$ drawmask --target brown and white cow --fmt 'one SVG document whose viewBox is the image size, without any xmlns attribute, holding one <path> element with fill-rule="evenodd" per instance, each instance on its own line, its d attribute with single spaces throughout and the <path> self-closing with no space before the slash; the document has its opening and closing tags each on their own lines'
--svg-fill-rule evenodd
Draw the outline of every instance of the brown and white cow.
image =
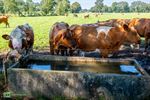
<svg viewBox="0 0 150 100">
<path fill-rule="evenodd" d="M 116 27 L 101 26 L 97 27 L 98 26 L 78 25 L 72 25 L 69 30 L 72 35 L 73 40 L 74 38 L 77 43 L 78 50 L 79 49 L 83 51 L 94 51 L 98 48 L 101 53 L 102 57 L 107 57 L 109 53 L 111 53 L 115 51 L 119 50 L 120 46 L 126 41 L 133 43 L 140 43 L 140 37 L 136 31 L 137 30 L 135 30 L 131 28 L 127 26 L 129 25 L 124 24 L 124 25 Z"/>
<path fill-rule="evenodd" d="M 137 31 L 138 33 L 141 37 L 145 37 L 145 50 L 147 50 L 149 44 L 148 41 L 150 38 L 150 19 L 142 18 L 138 19 L 136 18 L 131 20 L 129 25 L 130 27 L 134 27 Z"/>
<path fill-rule="evenodd" d="M 14 50 L 18 50 L 19 52 L 23 50 L 25 50 L 27 53 L 32 50 L 34 42 L 34 33 L 32 28 L 29 24 L 26 24 L 18 26 L 10 33 L 10 35 L 5 34 L 1 36 L 6 40 L 9 40 L 9 43 L 8 44 L 10 48 Z"/>
<path fill-rule="evenodd" d="M 131 20 L 133 19 L 112 19 L 108 20 L 99 22 L 99 20 L 97 24 L 99 26 L 105 26 L 116 27 L 116 26 L 125 24 L 129 25 Z M 126 43 L 122 45 L 120 49 L 123 49 L 127 47 L 127 48 L 138 49 L 139 49 L 139 45 L 137 45 L 129 43 Z"/>
<path fill-rule="evenodd" d="M 8 16 L 0 16 L 0 23 L 5 23 L 6 25 L 6 29 L 8 25 L 9 28 L 10 27 L 8 21 Z"/>
<path fill-rule="evenodd" d="M 65 55 L 64 54 L 68 55 L 68 54 L 67 50 L 72 48 L 75 44 L 74 45 L 75 41 L 73 41 L 70 37 L 69 39 L 70 35 L 69 37 L 70 34 L 66 32 L 68 30 L 69 26 L 67 23 L 61 22 L 56 22 L 52 27 L 51 32 L 50 30 L 49 36 L 50 40 L 49 38 L 50 48 L 50 52 L 53 56 L 56 52 L 57 56 L 61 50 L 61 55 Z M 72 54 L 70 49 L 69 55 L 73 55 Z"/>
</svg>

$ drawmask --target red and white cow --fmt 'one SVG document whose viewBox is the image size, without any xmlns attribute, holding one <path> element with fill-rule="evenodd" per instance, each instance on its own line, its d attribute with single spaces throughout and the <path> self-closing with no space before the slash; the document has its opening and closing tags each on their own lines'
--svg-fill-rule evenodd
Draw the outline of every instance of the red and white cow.
<svg viewBox="0 0 150 100">
<path fill-rule="evenodd" d="M 17 26 L 10 34 L 10 35 L 5 34 L 1 36 L 6 40 L 10 40 L 9 41 L 8 45 L 11 49 L 19 51 L 22 50 L 28 51 L 27 52 L 32 50 L 33 49 L 34 39 L 34 33 L 32 28 L 29 24 L 25 24 L 23 25 Z"/>
<path fill-rule="evenodd" d="M 137 33 L 135 29 L 128 27 L 128 25 L 124 24 L 125 25 L 115 27 L 101 26 L 81 25 L 72 25 L 69 30 L 65 30 L 72 35 L 70 35 L 71 37 L 69 38 L 75 39 L 75 40 L 77 44 L 78 49 L 89 52 L 90 51 L 94 51 L 98 48 L 101 53 L 102 57 L 108 57 L 108 54 L 113 52 L 119 50 L 120 47 L 123 43 L 128 41 L 129 42 L 138 44 L 139 42 L 140 44 L 140 37 L 138 33 Z"/>
<path fill-rule="evenodd" d="M 56 22 L 52 27 L 52 28 L 49 34 L 50 51 L 50 52 L 53 56 L 55 53 L 58 55 L 60 51 L 62 56 L 64 55 L 68 55 L 68 49 L 69 51 L 69 55 L 72 55 L 72 50 L 71 50 L 74 45 L 75 45 L 75 41 L 70 38 L 68 38 L 70 34 L 65 31 L 68 30 L 69 26 L 67 23 L 63 22 Z"/>
<path fill-rule="evenodd" d="M 148 43 L 150 39 L 150 19 L 144 18 L 138 18 L 140 19 L 136 18 L 134 19 L 132 19 L 129 24 L 130 27 L 134 27 L 137 31 L 140 36 L 145 38 L 145 52 L 147 50 L 149 43 Z"/>
</svg>

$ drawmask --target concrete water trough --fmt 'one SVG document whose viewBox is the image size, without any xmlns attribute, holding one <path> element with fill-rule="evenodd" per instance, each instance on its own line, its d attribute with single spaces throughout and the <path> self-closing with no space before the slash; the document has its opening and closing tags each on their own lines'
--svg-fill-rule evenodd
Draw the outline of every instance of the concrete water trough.
<svg viewBox="0 0 150 100">
<path fill-rule="evenodd" d="M 55 97 L 72 98 L 76 98 L 91 99 L 96 100 L 102 98 L 105 100 L 137 100 L 146 99 L 150 97 L 150 79 L 148 74 L 141 67 L 136 60 L 132 59 L 112 59 L 108 58 L 108 59 L 93 58 L 83 57 L 66 57 L 46 55 L 31 55 L 22 63 L 20 62 L 14 65 L 10 66 L 7 70 L 8 87 L 10 92 L 17 95 L 25 95 L 36 98 L 54 99 Z"/>
</svg>

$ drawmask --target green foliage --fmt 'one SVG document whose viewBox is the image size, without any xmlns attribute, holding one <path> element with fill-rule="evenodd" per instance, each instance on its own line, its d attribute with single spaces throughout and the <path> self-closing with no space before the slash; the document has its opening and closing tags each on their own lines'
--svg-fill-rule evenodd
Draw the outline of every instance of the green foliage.
<svg viewBox="0 0 150 100">
<path fill-rule="evenodd" d="M 94 9 L 98 12 L 101 12 L 102 10 L 103 4 L 103 0 L 96 0 L 95 4 L 95 8 L 97 9 Z"/>
<path fill-rule="evenodd" d="M 9 13 L 21 16 L 38 16 L 55 15 L 64 15 L 70 12 L 74 13 L 85 12 L 98 12 L 96 13 L 105 12 L 112 12 L 119 13 L 136 12 L 150 12 L 150 4 L 140 1 L 133 1 L 130 6 L 129 6 L 128 2 L 124 1 L 117 2 L 113 2 L 111 6 L 104 5 L 103 2 L 105 0 L 96 0 L 94 6 L 89 9 L 91 10 L 84 9 L 82 10 L 81 6 L 78 2 L 74 2 L 71 6 L 69 0 L 41 0 L 41 2 L 39 3 L 32 2 L 36 0 L 0 0 L 0 14 Z M 85 2 L 86 4 L 86 1 Z"/>
<path fill-rule="evenodd" d="M 66 12 L 67 14 L 70 9 L 70 4 L 69 0 L 57 0 L 56 5 L 56 7 L 55 11 L 56 15 L 64 15 Z"/>
<path fill-rule="evenodd" d="M 55 3 L 54 0 L 42 0 L 41 3 L 41 9 L 44 15 L 47 15 L 53 12 Z"/>
<path fill-rule="evenodd" d="M 133 12 L 149 12 L 150 10 L 150 4 L 145 3 L 141 1 L 135 1 L 131 3 L 130 11 L 131 10 Z"/>
<path fill-rule="evenodd" d="M 131 6 L 129 6 L 128 2 L 124 1 L 118 2 L 113 2 L 111 6 L 109 7 L 105 5 L 103 5 L 103 0 L 98 0 L 95 2 L 95 6 L 93 7 L 91 7 L 90 11 L 93 12 L 114 12 L 119 13 L 134 12 L 150 12 L 150 4 L 140 1 L 136 1 L 132 2 Z"/>
<path fill-rule="evenodd" d="M 71 6 L 71 9 L 72 13 L 79 13 L 81 10 L 82 9 L 80 4 L 78 2 L 74 2 Z"/>
<path fill-rule="evenodd" d="M 4 0 L 4 4 L 5 14 L 6 12 L 17 13 L 15 12 L 19 9 L 17 9 L 17 5 L 16 0 Z"/>
<path fill-rule="evenodd" d="M 114 2 L 112 5 L 112 11 L 115 12 L 129 12 L 129 6 L 127 2 L 123 1 L 119 2 Z"/>
<path fill-rule="evenodd" d="M 0 0 L 0 13 L 4 13 L 4 5 L 3 0 Z"/>
</svg>

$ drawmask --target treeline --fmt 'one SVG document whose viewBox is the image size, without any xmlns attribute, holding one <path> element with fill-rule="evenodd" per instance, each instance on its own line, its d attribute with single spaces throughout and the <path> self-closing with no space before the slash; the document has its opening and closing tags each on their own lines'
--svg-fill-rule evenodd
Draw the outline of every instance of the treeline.
<svg viewBox="0 0 150 100">
<path fill-rule="evenodd" d="M 42 0 L 38 3 L 33 2 L 33 0 L 0 0 L 0 13 L 3 14 L 9 13 L 21 16 L 38 16 L 55 15 L 64 15 L 70 12 L 75 13 L 79 13 L 77 12 L 81 11 L 81 7 L 79 3 L 77 2 L 76 2 L 71 5 L 69 1 L 70 0 Z"/>
<path fill-rule="evenodd" d="M 92 12 L 111 12 L 120 13 L 135 12 L 150 12 L 150 4 L 148 3 L 147 3 L 140 1 L 133 1 L 130 6 L 128 3 L 129 2 L 124 1 L 118 2 L 113 2 L 111 6 L 104 5 L 103 0 L 96 0 L 94 8 L 93 6 L 89 11 Z"/>
<path fill-rule="evenodd" d="M 33 0 L 0 0 L 0 14 L 4 14 L 8 13 L 17 15 L 22 16 L 39 16 L 56 15 L 66 15 L 69 13 L 89 12 L 94 12 L 98 13 L 107 12 L 124 13 L 129 12 L 150 12 L 150 4 L 140 1 L 133 1 L 130 6 L 128 3 L 129 2 L 124 1 L 118 2 L 113 2 L 111 6 L 104 5 L 103 0 L 96 0 L 95 5 L 89 9 L 82 9 L 80 4 L 77 2 L 75 2 L 72 4 L 71 5 L 69 0 L 41 0 L 41 1 L 37 3 L 33 2 Z M 86 1 L 85 2 L 86 4 Z"/>
</svg>

